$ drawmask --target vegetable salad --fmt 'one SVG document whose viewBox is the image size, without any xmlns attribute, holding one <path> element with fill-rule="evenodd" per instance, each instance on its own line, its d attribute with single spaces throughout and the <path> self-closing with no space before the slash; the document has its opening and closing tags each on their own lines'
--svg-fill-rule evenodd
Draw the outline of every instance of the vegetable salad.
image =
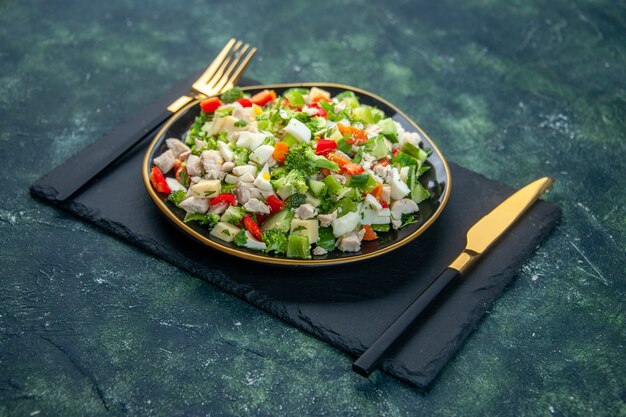
<svg viewBox="0 0 626 417">
<path fill-rule="evenodd" d="M 154 159 L 150 179 L 154 189 L 186 212 L 184 222 L 197 222 L 207 227 L 215 238 L 254 250 L 295 258 L 307 259 L 333 251 L 358 252 L 363 241 L 377 240 L 380 234 L 414 223 L 419 203 L 429 198 L 429 193 L 417 180 L 430 166 L 425 164 L 428 154 L 420 145 L 420 136 L 414 132 L 408 132 L 377 108 L 360 103 L 359 97 L 349 90 L 332 97 L 327 91 L 314 87 L 287 89 L 281 97 L 272 90 L 265 90 L 250 96 L 237 87 L 200 103 L 201 112 L 183 138 L 166 139 L 167 150 Z"/>
</svg>

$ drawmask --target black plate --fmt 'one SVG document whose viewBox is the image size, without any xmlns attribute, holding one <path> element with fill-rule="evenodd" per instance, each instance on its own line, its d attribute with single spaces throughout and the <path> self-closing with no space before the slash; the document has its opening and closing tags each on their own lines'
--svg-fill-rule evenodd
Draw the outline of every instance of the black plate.
<svg viewBox="0 0 626 417">
<path fill-rule="evenodd" d="M 149 180 L 150 171 L 153 165 L 152 160 L 166 150 L 165 138 L 182 138 L 200 112 L 199 101 L 194 101 L 183 108 L 171 118 L 157 134 L 146 152 L 143 164 L 143 179 L 147 190 L 159 209 L 179 228 L 185 233 L 206 245 L 232 255 L 251 260 L 266 263 L 289 265 L 325 265 L 358 261 L 383 254 L 410 242 L 426 230 L 438 217 L 447 203 L 451 189 L 451 181 L 449 168 L 443 156 L 437 147 L 421 128 L 391 103 L 367 91 L 345 85 L 324 83 L 300 83 L 245 87 L 241 89 L 252 94 L 267 88 L 274 89 L 279 96 L 288 88 L 299 87 L 309 88 L 316 86 L 330 92 L 332 96 L 348 89 L 358 95 L 361 103 L 374 106 L 384 111 L 387 116 L 391 117 L 407 131 L 417 132 L 422 140 L 421 147 L 431 152 L 427 162 L 432 168 L 420 178 L 421 183 L 431 192 L 431 198 L 419 204 L 420 211 L 416 216 L 417 222 L 401 229 L 379 234 L 380 238 L 376 241 L 363 242 L 359 252 L 347 253 L 336 250 L 322 256 L 314 256 L 309 260 L 288 258 L 240 247 L 220 240 L 210 235 L 207 228 L 194 222 L 183 223 L 185 212 L 167 200 L 164 195 L 154 191 Z"/>
</svg>

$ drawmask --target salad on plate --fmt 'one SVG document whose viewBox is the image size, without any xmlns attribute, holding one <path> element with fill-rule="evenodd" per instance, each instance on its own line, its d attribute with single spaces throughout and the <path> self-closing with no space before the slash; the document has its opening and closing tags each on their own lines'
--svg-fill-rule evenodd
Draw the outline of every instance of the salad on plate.
<svg viewBox="0 0 626 417">
<path fill-rule="evenodd" d="M 154 159 L 150 174 L 151 187 L 185 212 L 184 222 L 196 222 L 206 227 L 214 238 L 256 251 L 299 259 L 323 256 L 332 251 L 359 252 L 363 241 L 375 241 L 382 235 L 416 222 L 417 205 L 431 196 L 418 179 L 431 167 L 427 162 L 428 152 L 422 148 L 420 134 L 409 132 L 379 109 L 362 103 L 354 92 L 346 91 L 334 96 L 320 88 L 289 88 L 280 97 L 272 90 L 264 90 L 251 96 L 236 87 L 219 96 L 199 102 L 201 110 L 195 121 L 181 138 L 166 138 L 167 150 Z"/>
</svg>

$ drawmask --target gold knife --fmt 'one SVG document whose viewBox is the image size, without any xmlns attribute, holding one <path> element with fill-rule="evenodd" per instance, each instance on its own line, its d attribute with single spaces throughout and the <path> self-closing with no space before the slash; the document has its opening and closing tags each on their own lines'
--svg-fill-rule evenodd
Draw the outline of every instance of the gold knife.
<svg viewBox="0 0 626 417">
<path fill-rule="evenodd" d="M 353 364 L 352 369 L 363 376 L 368 376 L 378 367 L 393 344 L 397 341 L 428 306 L 435 300 L 438 295 L 457 279 L 462 277 L 470 268 L 533 204 L 554 182 L 553 178 L 544 177 L 529 184 L 517 191 L 473 225 L 467 233 L 467 243 L 465 248 L 461 253 L 409 306 Z"/>
</svg>

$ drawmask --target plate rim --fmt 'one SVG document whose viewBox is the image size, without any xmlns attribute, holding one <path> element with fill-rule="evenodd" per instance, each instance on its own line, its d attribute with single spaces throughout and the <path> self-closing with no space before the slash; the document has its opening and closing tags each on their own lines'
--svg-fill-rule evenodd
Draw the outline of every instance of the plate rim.
<svg viewBox="0 0 626 417">
<path fill-rule="evenodd" d="M 162 213 L 179 228 L 197 241 L 221 252 L 243 259 L 266 264 L 294 266 L 322 266 L 344 264 L 370 259 L 384 254 L 399 248 L 409 243 L 426 231 L 442 213 L 447 204 L 451 194 L 452 186 L 452 179 L 450 169 L 443 154 L 436 144 L 424 131 L 419 125 L 392 103 L 372 92 L 345 84 L 324 82 L 298 82 L 294 83 L 285 83 L 244 86 L 239 87 L 244 91 L 263 89 L 305 87 L 310 88 L 316 86 L 322 88 L 326 87 L 341 88 L 372 97 L 390 107 L 403 117 L 425 137 L 441 159 L 447 179 L 443 197 L 440 204 L 430 218 L 410 235 L 384 248 L 378 249 L 370 253 L 362 254 L 336 259 L 314 259 L 274 258 L 245 252 L 231 248 L 211 240 L 196 231 L 176 217 L 152 187 L 149 179 L 150 163 L 149 157 L 160 138 L 171 125 L 180 118 L 183 113 L 201 101 L 200 99 L 195 99 L 172 114 L 166 122 L 158 131 L 149 145 L 145 153 L 142 165 L 142 174 L 144 185 L 151 198 Z"/>
</svg>

